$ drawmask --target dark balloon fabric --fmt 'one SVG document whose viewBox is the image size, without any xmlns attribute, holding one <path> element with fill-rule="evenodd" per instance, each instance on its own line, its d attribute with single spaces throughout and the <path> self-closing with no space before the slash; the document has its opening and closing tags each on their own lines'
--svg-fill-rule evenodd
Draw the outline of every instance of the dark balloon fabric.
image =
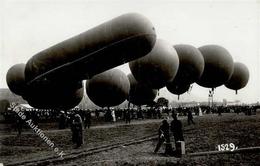
<svg viewBox="0 0 260 166">
<path fill-rule="evenodd" d="M 50 90 L 50 89 L 43 91 L 45 90 L 39 90 L 35 92 L 27 92 L 29 93 L 25 96 L 22 97 L 29 102 L 27 103 L 33 107 L 41 109 L 69 109 L 73 108 L 79 104 L 83 97 L 83 87 L 81 87 L 81 88 L 73 90 L 69 90 L 63 89 L 65 90 L 58 89 L 54 89 Z"/>
<path fill-rule="evenodd" d="M 198 80 L 201 76 L 203 72 L 205 64 L 204 61 L 204 59 L 201 53 L 196 47 L 189 45 L 180 44 L 178 45 L 174 45 L 174 47 L 178 55 L 179 59 L 179 66 L 177 74 L 174 79 L 174 82 L 180 85 L 181 84 L 189 84 L 193 83 Z"/>
<path fill-rule="evenodd" d="M 96 75 L 86 82 L 86 91 L 88 96 L 93 103 L 101 107 L 109 107 L 118 105 L 125 101 L 129 93 L 130 88 L 130 84 L 128 79 L 126 75 L 121 71 L 117 69 L 112 69 L 107 71 L 106 71 L 97 75 Z"/>
<path fill-rule="evenodd" d="M 132 74 L 128 74 L 128 78 L 130 82 L 130 93 L 129 91 L 128 102 L 129 100 L 132 104 L 139 105 L 146 105 L 152 103 L 156 97 L 158 92 L 158 90 L 154 89 L 152 89 L 146 85 L 136 81 L 136 80 Z"/>
<path fill-rule="evenodd" d="M 179 61 L 177 53 L 170 43 L 167 42 L 163 40 L 158 39 L 156 42 L 154 47 L 150 53 L 143 57 L 133 61 L 129 62 L 129 66 L 132 73 L 137 81 L 141 83 L 145 84 L 149 86 L 153 89 L 159 89 L 165 86 L 167 82 L 173 80 L 178 70 L 179 65 Z"/>
<path fill-rule="evenodd" d="M 49 80 L 81 80 L 92 77 L 94 75 L 102 72 L 127 62 L 143 56 L 150 52 L 154 45 L 156 38 L 155 29 L 149 20 L 141 15 L 132 13 L 128 14 L 122 15 L 71 38 L 40 52 L 29 59 L 26 65 L 25 72 L 25 78 L 27 82 L 33 82 L 38 79 L 48 77 Z"/>
<path fill-rule="evenodd" d="M 176 95 L 180 95 L 188 91 L 190 87 L 190 84 L 179 84 L 172 82 L 170 83 L 166 86 L 168 91 Z"/>
<path fill-rule="evenodd" d="M 8 71 L 6 75 L 6 81 L 9 88 L 12 92 L 18 95 L 23 95 L 25 92 L 25 75 L 24 77 L 25 64 L 17 64 L 13 66 L 12 66 Z"/>
<path fill-rule="evenodd" d="M 235 62 L 234 65 L 234 70 L 231 77 L 227 83 L 224 85 L 228 88 L 234 90 L 238 90 L 244 88 L 247 84 L 249 80 L 249 71 L 246 65 L 242 64 L 244 63 Z"/>
<path fill-rule="evenodd" d="M 22 96 L 25 99 L 34 107 L 39 108 L 71 108 L 77 105 L 83 97 L 81 80 L 89 79 L 96 75 L 112 68 L 140 57 L 144 56 L 152 50 L 156 40 L 156 35 L 155 30 L 151 22 L 145 17 L 139 14 L 132 13 L 122 15 L 93 28 L 76 36 L 66 40 L 42 51 L 31 57 L 24 66 L 20 64 L 11 69 L 7 74 L 7 82 L 10 89 L 15 93 Z M 125 80 L 128 80 L 125 75 Z"/>
<path fill-rule="evenodd" d="M 184 93 L 189 90 L 190 84 L 191 84 L 198 80 L 201 76 L 204 70 L 205 62 L 204 64 L 204 59 L 201 53 L 196 47 L 189 45 L 180 44 L 178 45 L 174 45 L 174 47 L 178 55 L 179 59 L 179 66 L 177 74 L 174 79 L 173 81 L 168 82 L 166 86 L 169 91 L 174 94 L 179 95 L 183 94 Z"/>
<path fill-rule="evenodd" d="M 197 82 L 199 85 L 204 87 L 211 88 L 215 88 L 224 84 L 229 80 L 232 74 L 234 65 L 232 56 L 230 54 L 226 49 L 220 46 L 216 45 L 207 45 L 199 48 L 199 49 L 203 56 L 205 63 L 205 65 L 203 73 L 199 80 Z"/>
</svg>

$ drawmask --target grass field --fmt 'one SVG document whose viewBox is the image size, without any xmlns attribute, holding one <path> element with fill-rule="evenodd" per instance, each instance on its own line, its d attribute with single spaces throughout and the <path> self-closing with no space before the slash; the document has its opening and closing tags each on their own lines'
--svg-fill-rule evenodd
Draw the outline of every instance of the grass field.
<svg viewBox="0 0 260 166">
<path fill-rule="evenodd" d="M 187 125 L 186 119 L 183 119 L 185 144 L 187 154 L 199 152 L 217 150 L 216 146 L 220 144 L 233 143 L 239 148 L 260 146 L 260 115 L 246 116 L 243 114 L 223 114 L 222 116 L 212 115 L 207 115 L 195 118 L 195 125 Z M 194 165 L 260 165 L 260 152 L 254 153 L 223 154 L 193 157 L 186 155 L 179 159 L 172 157 L 166 157 L 159 154 L 152 154 L 156 144 L 156 140 L 130 146 L 112 149 L 112 150 L 96 154 L 68 162 L 64 161 L 61 165 L 98 165 L 102 164 L 111 165 Z M 110 124 L 106 126 L 97 126 L 84 131 L 84 145 L 79 149 L 89 148 L 113 143 L 149 135 L 156 134 L 161 120 L 146 120 L 144 121 L 134 121 L 132 125 L 116 124 Z M 0 137 L 1 145 L 0 158 L 0 162 L 7 163 L 11 163 L 15 161 L 22 161 L 31 159 L 42 158 L 56 155 L 50 147 L 39 137 L 30 130 L 24 133 L 18 138 L 14 132 L 3 132 Z M 71 133 L 69 129 L 64 130 L 44 130 L 45 134 L 62 150 L 67 154 L 76 150 L 71 143 Z M 159 151 L 163 153 L 163 148 Z"/>
</svg>

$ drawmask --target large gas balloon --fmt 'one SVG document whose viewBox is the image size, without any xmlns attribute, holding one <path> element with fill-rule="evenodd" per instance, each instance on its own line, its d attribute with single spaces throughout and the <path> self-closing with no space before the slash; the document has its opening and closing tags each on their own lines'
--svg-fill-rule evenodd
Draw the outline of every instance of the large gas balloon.
<svg viewBox="0 0 260 166">
<path fill-rule="evenodd" d="M 228 88 L 233 90 L 237 90 L 236 91 L 243 88 L 247 85 L 249 78 L 249 71 L 247 67 L 247 66 L 242 63 L 237 62 L 235 63 L 234 64 L 234 69 L 231 77 L 227 83 L 224 85 Z"/>
<path fill-rule="evenodd" d="M 174 79 L 174 82 L 179 85 L 176 86 L 182 86 L 180 85 L 185 84 L 187 85 L 193 83 L 198 80 L 201 76 L 203 72 L 204 68 L 204 60 L 202 55 L 200 51 L 196 48 L 190 45 L 185 45 L 181 44 L 179 45 L 175 45 L 174 47 L 178 55 L 179 59 L 179 66 L 177 74 Z"/>
<path fill-rule="evenodd" d="M 137 58 L 144 56 L 151 51 L 156 40 L 156 36 L 154 27 L 148 19 L 141 15 L 133 13 L 122 15 L 78 35 L 55 45 L 34 55 L 26 64 L 25 73 L 25 78 L 27 82 L 32 83 L 40 79 L 46 79 L 54 81 L 61 80 L 75 80 L 79 81 L 88 78 L 88 79 L 97 74 Z"/>
<path fill-rule="evenodd" d="M 189 90 L 190 86 L 190 84 L 198 80 L 201 76 L 203 72 L 204 68 L 204 60 L 202 55 L 198 49 L 190 45 L 185 45 L 181 44 L 179 45 L 175 45 L 174 47 L 178 55 L 179 59 L 179 68 L 177 74 L 174 79 L 173 81 L 168 82 L 166 86 L 169 91 L 174 94 L 179 95 L 183 94 L 184 93 Z"/>
<path fill-rule="evenodd" d="M 220 46 L 214 45 L 207 45 L 199 48 L 199 49 L 203 56 L 205 63 L 205 65 L 203 73 L 199 80 L 197 82 L 199 85 L 205 87 L 210 88 L 214 88 L 222 85 L 228 81 L 232 75 L 234 63 L 233 64 L 233 59 L 229 52 L 224 48 Z"/>
<path fill-rule="evenodd" d="M 180 95 L 188 91 L 190 87 L 190 84 L 175 84 L 173 81 L 171 84 L 167 84 L 167 86 L 166 86 L 168 90 L 169 91 L 174 94 L 179 95 Z"/>
<path fill-rule="evenodd" d="M 9 88 L 12 92 L 18 95 L 23 95 L 25 92 L 25 78 L 24 76 L 25 64 L 17 64 L 13 66 L 8 70 L 6 77 L 6 81 Z"/>
<path fill-rule="evenodd" d="M 129 73 L 128 78 L 130 82 L 130 90 L 129 94 L 128 99 L 129 102 L 134 104 L 137 105 L 143 105 L 150 104 L 155 98 L 158 92 L 158 90 L 154 89 L 152 89 L 146 85 L 136 81 L 136 80 L 132 74 L 130 74 Z"/>
<path fill-rule="evenodd" d="M 53 89 L 51 93 L 50 91 L 44 92 L 44 90 L 38 91 L 36 92 L 38 93 L 31 93 L 26 96 L 22 96 L 29 102 L 27 103 L 33 107 L 41 109 L 69 109 L 73 108 L 79 104 L 83 97 L 83 88 L 81 88 L 74 90 L 64 90 L 62 91 Z"/>
<path fill-rule="evenodd" d="M 26 93 L 22 95 L 23 98 L 28 101 L 28 103 L 32 106 L 36 108 L 43 109 L 68 109 L 73 108 L 77 105 L 78 105 L 81 100 L 83 96 L 83 92 L 82 83 L 81 81 L 77 82 L 48 82 L 48 80 L 44 81 L 40 81 L 36 83 L 29 86 L 27 85 Z"/>
<path fill-rule="evenodd" d="M 132 73 L 137 81 L 147 85 L 149 86 L 153 89 L 157 89 L 161 88 L 165 86 L 167 82 L 173 80 L 178 70 L 179 65 L 179 61 L 177 53 L 170 43 L 167 42 L 162 40 L 157 40 L 154 47 L 150 53 L 145 56 L 134 61 L 129 62 L 129 66 Z"/>
<path fill-rule="evenodd" d="M 88 96 L 92 102 L 101 107 L 106 107 L 115 106 L 120 104 L 124 101 L 125 101 L 129 93 L 130 88 L 130 84 L 128 79 L 126 75 L 121 71 L 117 69 L 112 69 L 107 71 L 106 71 L 97 75 L 96 75 L 86 82 L 86 91 Z"/>
<path fill-rule="evenodd" d="M 81 82 L 76 82 L 71 83 L 65 82 L 49 82 L 48 80 L 40 81 L 32 85 L 27 85 L 25 81 L 24 74 L 25 64 L 17 64 L 10 68 L 6 76 L 6 80 L 10 90 L 16 94 L 21 96 L 33 107 L 41 109 L 69 109 L 74 107 L 79 104 L 83 96 L 82 86 Z"/>
<path fill-rule="evenodd" d="M 78 87 L 78 83 L 87 78 L 88 79 L 97 74 L 119 65 L 144 56 L 152 50 L 156 40 L 156 35 L 154 27 L 148 19 L 141 15 L 133 13 L 122 15 L 71 38 L 44 50 L 31 57 L 28 61 L 25 66 L 20 64 L 10 69 L 7 75 L 7 83 L 11 90 L 25 99 L 33 106 L 37 108 L 70 108 L 75 106 L 82 98 L 82 91 L 80 90 L 82 86 Z M 128 80 L 125 75 L 125 80 Z M 116 80 L 120 83 L 121 80 Z"/>
</svg>

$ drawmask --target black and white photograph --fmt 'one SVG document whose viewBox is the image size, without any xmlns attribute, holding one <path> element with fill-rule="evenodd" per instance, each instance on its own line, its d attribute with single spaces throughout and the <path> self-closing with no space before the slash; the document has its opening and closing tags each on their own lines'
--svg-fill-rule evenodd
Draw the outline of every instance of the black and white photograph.
<svg viewBox="0 0 260 166">
<path fill-rule="evenodd" d="M 260 160 L 260 0 L 254 0 L 50 0 L 0 0 L 0 166 L 42 166 L 49 165 L 72 166 L 232 166 L 260 166 Z"/>
</svg>

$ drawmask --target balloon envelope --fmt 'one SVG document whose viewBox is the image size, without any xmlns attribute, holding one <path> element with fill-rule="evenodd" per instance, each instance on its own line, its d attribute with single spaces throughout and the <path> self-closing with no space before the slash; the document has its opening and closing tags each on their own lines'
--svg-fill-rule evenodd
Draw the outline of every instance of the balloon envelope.
<svg viewBox="0 0 260 166">
<path fill-rule="evenodd" d="M 166 85 L 168 86 L 166 86 L 168 90 L 169 91 L 174 94 L 179 95 L 180 95 L 188 91 L 190 87 L 190 84 L 176 84 L 173 82 L 170 83 Z"/>
<path fill-rule="evenodd" d="M 11 67 L 8 71 L 6 77 L 6 81 L 9 88 L 12 92 L 18 95 L 21 95 L 25 93 L 25 78 L 24 76 L 25 64 L 20 63 L 22 64 L 17 64 Z"/>
<path fill-rule="evenodd" d="M 154 89 L 152 89 L 146 85 L 136 81 L 136 80 L 132 74 L 128 74 L 128 78 L 130 82 L 130 90 L 128 98 L 128 101 L 136 105 L 144 105 L 149 104 L 155 99 L 158 92 L 158 90 Z"/>
<path fill-rule="evenodd" d="M 232 74 L 234 65 L 232 56 L 229 53 L 226 49 L 220 46 L 214 45 L 207 45 L 199 48 L 199 49 L 203 56 L 205 63 L 205 65 L 203 73 L 199 80 L 197 82 L 199 85 L 205 87 L 210 88 L 214 88 L 222 85 L 228 81 Z"/>
<path fill-rule="evenodd" d="M 150 53 L 149 53 L 145 56 L 136 60 L 129 62 L 129 66 L 132 73 L 137 81 L 146 84 L 152 88 L 153 89 L 157 89 L 161 88 L 165 86 L 167 82 L 173 80 L 177 72 L 179 65 L 179 61 L 177 53 L 173 47 L 172 46 L 172 45 L 165 41 L 158 39 L 156 42 L 154 47 Z"/>
<path fill-rule="evenodd" d="M 67 83 L 51 84 L 45 84 L 41 82 L 37 84 L 34 84 L 34 86 L 28 86 L 26 92 L 23 96 L 24 99 L 28 101 L 29 104 L 33 107 L 41 109 L 69 109 L 73 108 L 79 104 L 83 97 L 83 92 L 82 83 L 80 82 L 71 84 Z"/>
<path fill-rule="evenodd" d="M 97 75 L 96 75 L 86 82 L 86 91 L 88 96 L 92 102 L 101 107 L 106 107 L 115 106 L 120 104 L 124 101 L 125 101 L 129 93 L 130 88 L 130 84 L 128 79 L 126 75 L 121 71 L 117 69 L 112 69 L 107 71 L 106 71 Z"/>
<path fill-rule="evenodd" d="M 10 90 L 18 95 L 20 95 L 33 107 L 41 109 L 57 109 L 55 108 L 64 109 L 69 109 L 74 107 L 79 104 L 83 96 L 83 91 L 81 83 L 55 82 L 49 82 L 48 80 L 40 81 L 32 85 L 27 85 L 25 81 L 24 74 L 25 64 L 17 64 L 9 69 L 6 76 L 6 80 Z"/>
<path fill-rule="evenodd" d="M 29 59 L 26 65 L 25 72 L 25 78 L 27 82 L 32 83 L 37 80 L 47 78 L 54 81 L 61 80 L 78 80 L 88 79 L 97 74 L 127 62 L 143 56 L 150 52 L 154 45 L 156 38 L 155 30 L 151 22 L 145 17 L 139 14 L 132 13 L 122 15 L 104 23 L 78 35 L 64 41 L 38 53 Z"/>
<path fill-rule="evenodd" d="M 234 90 L 238 90 L 243 88 L 247 85 L 249 78 L 249 71 L 246 65 L 242 64 L 244 63 L 235 62 L 234 65 L 234 69 L 231 77 L 227 83 L 224 85 L 228 88 Z"/>
<path fill-rule="evenodd" d="M 180 45 L 174 45 L 174 47 L 178 55 L 179 59 L 179 66 L 177 74 L 174 79 L 175 84 L 179 84 L 175 86 L 181 86 L 181 84 L 185 84 L 187 85 L 193 83 L 198 80 L 201 76 L 203 72 L 204 68 L 204 59 L 201 53 L 197 48 L 190 45 L 178 44 Z"/>
<path fill-rule="evenodd" d="M 26 96 L 25 98 L 30 106 L 41 109 L 71 109 L 78 105 L 82 99 L 83 97 L 83 88 L 79 88 L 81 89 L 78 89 L 73 92 L 65 92 L 67 91 L 59 92 L 54 92 L 51 94 L 44 94 L 44 93 L 40 95 L 32 94 L 29 95 L 31 96 Z"/>
</svg>

